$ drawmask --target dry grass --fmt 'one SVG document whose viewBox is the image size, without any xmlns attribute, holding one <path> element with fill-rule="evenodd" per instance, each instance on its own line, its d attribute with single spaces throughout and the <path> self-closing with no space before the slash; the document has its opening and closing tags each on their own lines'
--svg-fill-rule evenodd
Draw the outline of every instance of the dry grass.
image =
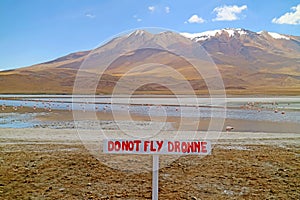
<svg viewBox="0 0 300 200">
<path fill-rule="evenodd" d="M 81 145 L 71 144 L 67 145 L 43 144 L 32 145 L 28 144 L 1 145 L 0 160 L 1 164 L 0 171 L 0 199 L 12 199 L 151 199 L 151 173 L 136 174 L 112 169 L 102 164 L 88 153 Z M 299 189 L 300 185 L 300 166 L 299 149 L 295 148 L 282 148 L 267 146 L 248 146 L 248 150 L 240 150 L 215 148 L 212 155 L 203 158 L 195 156 L 188 156 L 182 157 L 167 167 L 160 170 L 159 199 L 298 199 L 300 195 Z"/>
</svg>

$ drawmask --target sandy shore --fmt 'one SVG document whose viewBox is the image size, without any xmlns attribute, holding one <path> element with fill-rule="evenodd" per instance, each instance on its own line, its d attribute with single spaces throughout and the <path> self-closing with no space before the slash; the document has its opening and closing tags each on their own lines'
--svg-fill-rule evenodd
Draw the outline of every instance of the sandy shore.
<svg viewBox="0 0 300 200">
<path fill-rule="evenodd" d="M 32 129 L 0 129 L 0 199 L 151 199 L 151 172 L 136 173 L 129 171 L 113 169 L 95 157 L 86 149 L 77 133 L 76 129 L 60 129 L 34 128 Z M 218 141 L 214 141 L 213 154 L 205 157 L 195 156 L 183 156 L 166 166 L 160 169 L 159 195 L 160 199 L 298 199 L 300 195 L 299 189 L 300 185 L 300 134 L 294 133 L 267 133 L 233 132 L 231 133 L 222 133 Z M 86 135 L 85 142 L 99 142 L 104 138 L 96 130 L 81 130 L 79 135 Z M 126 162 L 135 166 L 139 157 L 126 157 Z M 181 132 L 177 137 L 185 138 L 189 136 L 189 132 Z M 106 131 L 106 135 L 121 135 L 115 131 Z M 161 137 L 170 137 L 173 132 L 166 131 Z M 204 137 L 201 131 L 197 137 Z"/>
<path fill-rule="evenodd" d="M 61 129 L 39 128 L 17 129 L 8 128 L 6 129 L 0 129 L 0 137 L 1 145 L 5 145 L 7 142 L 10 143 L 19 144 L 31 142 L 35 143 L 46 142 L 54 144 L 81 144 L 83 139 L 86 141 L 94 142 L 101 142 L 104 138 L 108 136 L 111 138 L 126 138 L 129 137 L 120 132 L 115 130 L 106 130 L 102 132 L 98 130 L 93 130 Z M 215 144 L 229 144 L 258 145 L 287 146 L 294 145 L 292 146 L 300 147 L 300 133 L 262 133 L 254 132 L 223 132 L 221 133 L 211 132 L 212 137 L 205 132 L 197 132 L 197 133 L 190 131 L 164 131 L 153 137 L 151 139 L 194 139 L 192 138 L 200 139 L 212 139 Z M 143 131 L 133 131 L 132 134 L 143 134 Z"/>
</svg>

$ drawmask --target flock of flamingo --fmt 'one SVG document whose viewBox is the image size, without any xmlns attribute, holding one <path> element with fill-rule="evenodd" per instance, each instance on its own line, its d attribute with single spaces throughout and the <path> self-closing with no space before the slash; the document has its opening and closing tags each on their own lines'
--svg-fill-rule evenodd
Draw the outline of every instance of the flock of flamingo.
<svg viewBox="0 0 300 200">
<path fill-rule="evenodd" d="M 41 103 L 43 105 L 43 109 L 46 111 L 47 111 L 51 112 L 52 110 L 52 106 L 55 105 L 50 103 L 52 102 L 48 102 L 42 101 L 41 102 L 37 102 L 36 104 L 32 106 L 27 104 L 27 102 L 22 103 L 18 106 L 8 106 L 4 103 L 2 104 L 1 109 L 3 111 L 5 111 L 7 108 L 12 107 L 13 110 L 16 111 L 23 109 L 24 107 L 28 108 L 32 107 L 32 108 L 34 111 L 38 109 L 39 108 L 38 104 Z"/>
<path fill-rule="evenodd" d="M 30 104 L 25 101 L 18 106 L 12 106 L 13 111 L 17 111 L 20 110 L 25 107 L 30 108 L 31 106 L 33 110 L 42 109 L 51 113 L 52 109 L 59 108 L 59 105 L 65 105 L 65 107 L 60 107 L 60 109 L 69 110 L 67 111 L 72 111 L 72 108 L 70 102 L 64 102 L 64 101 L 57 103 L 59 102 L 54 102 L 51 100 L 29 100 Z M 257 110 L 259 113 L 264 108 L 263 106 L 259 106 L 259 103 L 255 102 L 249 102 L 239 108 L 243 109 L 252 110 Z M 97 111 L 101 111 L 106 112 L 110 110 L 112 110 L 112 104 L 109 106 L 108 104 L 103 106 L 102 109 L 99 105 L 91 104 L 94 105 L 94 109 Z M 84 112 L 86 112 L 86 108 L 90 103 L 86 102 L 84 103 L 79 104 L 79 108 Z M 280 111 L 276 108 L 278 104 L 276 102 L 272 102 L 274 103 L 270 103 L 274 106 L 273 110 L 275 113 L 279 113 Z M 226 126 L 225 128 L 226 132 L 232 131 L 235 128 L 231 126 Z M 125 110 L 129 111 L 131 106 L 127 106 L 121 105 L 121 110 Z M 1 110 L 4 111 L 9 107 L 11 107 L 11 106 L 7 106 L 4 102 L 1 107 Z M 149 110 L 154 106 L 149 104 L 145 105 L 143 104 L 142 106 L 146 106 Z M 174 107 L 174 111 L 176 112 L 180 112 L 180 107 Z M 162 105 L 156 105 L 156 109 L 161 109 Z M 285 110 L 284 112 L 282 109 L 281 114 L 285 114 Z M 165 107 L 168 109 L 168 106 Z M 196 108 L 200 108 L 198 107 L 196 106 Z M 34 103 L 31 102 L 36 102 Z"/>
<path fill-rule="evenodd" d="M 259 107 L 259 104 L 261 103 L 255 102 L 248 102 L 244 105 L 240 106 L 240 108 L 248 110 L 258 110 L 256 111 L 261 112 L 264 107 L 262 106 Z M 285 114 L 285 111 L 283 110 L 280 112 L 277 108 L 278 103 L 277 102 L 273 102 L 269 104 L 273 105 L 272 106 L 272 108 L 271 109 L 275 112 L 273 113 L 278 113 Z"/>
</svg>

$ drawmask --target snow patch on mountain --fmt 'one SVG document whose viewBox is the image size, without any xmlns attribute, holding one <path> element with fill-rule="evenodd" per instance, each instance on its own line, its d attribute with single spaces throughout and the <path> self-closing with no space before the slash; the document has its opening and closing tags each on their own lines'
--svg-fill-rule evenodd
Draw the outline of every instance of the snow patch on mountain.
<svg viewBox="0 0 300 200">
<path fill-rule="evenodd" d="M 261 31 L 256 34 L 260 34 L 260 35 L 264 33 L 268 34 L 270 36 L 275 39 L 281 39 L 290 40 L 290 38 L 284 35 L 283 35 L 273 32 L 272 32 Z"/>
<path fill-rule="evenodd" d="M 179 33 L 183 36 L 193 40 L 200 41 L 204 41 L 213 37 L 218 36 L 216 35 L 221 35 L 223 33 L 227 33 L 229 37 L 232 37 L 237 34 L 240 35 L 244 35 L 248 34 L 246 30 L 242 29 L 234 29 L 226 28 L 228 29 L 215 30 L 202 32 L 200 33 Z"/>
<path fill-rule="evenodd" d="M 227 28 L 225 29 L 215 30 L 202 32 L 200 33 L 189 33 L 183 32 L 185 33 L 180 33 L 181 35 L 197 42 L 200 41 L 204 41 L 221 34 L 226 33 L 227 33 L 229 37 L 234 37 L 235 35 L 239 35 L 239 36 L 243 35 L 256 34 L 260 35 L 267 34 L 273 38 L 276 39 L 281 39 L 290 40 L 290 38 L 284 35 L 278 34 L 279 33 L 269 32 L 263 31 L 255 33 L 255 32 L 248 31 L 244 29 L 239 28 L 237 29 L 231 28 Z"/>
<path fill-rule="evenodd" d="M 128 37 L 133 36 L 133 37 L 136 36 L 142 36 L 146 34 L 147 32 L 144 30 L 137 30 L 133 32 L 131 32 L 127 35 Z"/>
</svg>

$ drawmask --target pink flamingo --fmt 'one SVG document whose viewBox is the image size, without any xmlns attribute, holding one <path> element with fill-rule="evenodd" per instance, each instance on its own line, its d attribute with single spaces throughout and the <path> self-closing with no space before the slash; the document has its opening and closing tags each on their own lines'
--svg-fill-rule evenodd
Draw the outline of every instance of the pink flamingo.
<svg viewBox="0 0 300 200">
<path fill-rule="evenodd" d="M 226 126 L 226 132 L 229 132 L 233 130 L 234 128 L 231 126 Z"/>
</svg>

